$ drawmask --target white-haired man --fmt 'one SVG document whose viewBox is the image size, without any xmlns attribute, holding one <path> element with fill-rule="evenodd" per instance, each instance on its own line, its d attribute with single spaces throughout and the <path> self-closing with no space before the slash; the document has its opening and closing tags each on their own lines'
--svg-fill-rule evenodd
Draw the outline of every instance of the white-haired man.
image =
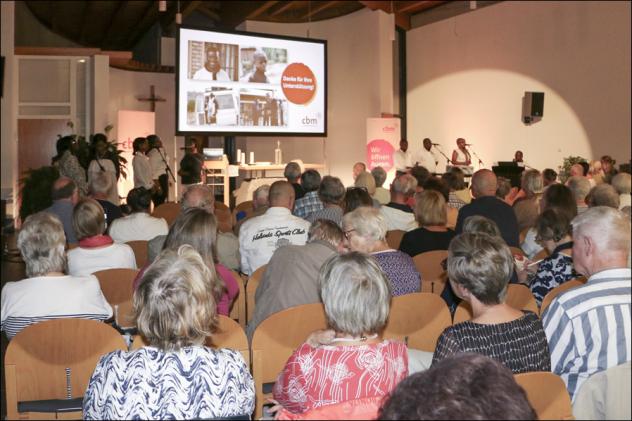
<svg viewBox="0 0 632 421">
<path fill-rule="evenodd" d="M 588 277 L 586 285 L 569 290 L 555 298 L 543 315 L 543 322 L 550 349 L 552 371 L 562 377 L 573 400 L 584 382 L 593 374 L 630 361 L 632 354 L 631 348 L 632 340 L 630 316 L 631 308 L 631 271 L 627 264 L 630 247 L 630 221 L 625 215 L 613 208 L 600 206 L 588 209 L 573 220 L 573 258 L 576 271 Z"/>
<path fill-rule="evenodd" d="M 380 207 L 380 211 L 384 217 L 387 225 L 387 230 L 398 230 L 409 231 L 418 227 L 412 208 L 406 202 L 416 193 L 417 181 L 411 174 L 404 174 L 397 177 L 391 184 L 390 189 L 391 199 L 389 203 Z"/>
</svg>

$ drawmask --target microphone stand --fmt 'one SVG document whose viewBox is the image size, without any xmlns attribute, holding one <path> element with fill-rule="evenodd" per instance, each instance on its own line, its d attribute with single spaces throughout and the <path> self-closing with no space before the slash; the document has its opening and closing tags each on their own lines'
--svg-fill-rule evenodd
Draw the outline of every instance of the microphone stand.
<svg viewBox="0 0 632 421">
<path fill-rule="evenodd" d="M 433 145 L 439 152 L 445 159 L 446 157 L 447 164 L 445 165 L 449 165 L 453 163 L 451 161 L 450 159 L 439 147 L 439 145 Z"/>
<path fill-rule="evenodd" d="M 470 149 L 472 153 L 478 160 L 479 166 L 484 166 L 484 164 L 483 162 L 473 149 L 470 146 Z"/>
<path fill-rule="evenodd" d="M 176 179 L 170 167 L 160 149 L 161 148 L 156 148 L 158 151 L 162 160 L 164 163 L 166 167 L 167 174 L 171 175 L 171 177 L 174 183 L 176 183 Z"/>
</svg>

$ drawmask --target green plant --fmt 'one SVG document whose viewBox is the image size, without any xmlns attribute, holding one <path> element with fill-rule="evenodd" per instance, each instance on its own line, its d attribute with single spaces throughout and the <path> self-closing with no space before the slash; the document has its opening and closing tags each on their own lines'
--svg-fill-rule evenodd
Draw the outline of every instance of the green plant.
<svg viewBox="0 0 632 421">
<path fill-rule="evenodd" d="M 565 183 L 570 176 L 570 168 L 575 164 L 588 161 L 584 158 L 579 156 L 570 156 L 565 158 L 562 165 L 559 169 L 558 174 L 559 178 L 562 183 Z"/>
<path fill-rule="evenodd" d="M 53 183 L 60 177 L 58 168 L 53 166 L 46 166 L 36 169 L 30 169 L 25 172 L 23 177 L 19 181 L 20 189 L 19 193 L 20 203 L 20 212 L 19 210 L 20 219 L 23 221 L 30 215 L 46 209 L 52 205 L 52 201 L 51 192 Z"/>
</svg>

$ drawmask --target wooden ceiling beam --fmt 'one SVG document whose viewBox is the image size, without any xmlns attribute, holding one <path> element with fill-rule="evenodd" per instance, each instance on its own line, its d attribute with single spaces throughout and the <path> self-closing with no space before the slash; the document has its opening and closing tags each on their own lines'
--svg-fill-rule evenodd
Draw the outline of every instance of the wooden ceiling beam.
<svg viewBox="0 0 632 421">
<path fill-rule="evenodd" d="M 271 8 L 279 2 L 277 1 L 266 1 L 264 4 L 259 7 L 249 14 L 247 16 L 244 20 L 250 20 L 255 19 Z"/>
<path fill-rule="evenodd" d="M 411 27 L 410 20 L 410 15 L 403 13 L 397 13 L 397 11 L 390 10 L 394 7 L 394 3 L 387 1 L 360 1 L 360 3 L 371 10 L 381 10 L 389 14 L 395 13 L 395 21 L 396 25 L 408 31 Z"/>
<path fill-rule="evenodd" d="M 90 1 L 84 2 L 84 7 L 82 15 L 83 15 L 83 24 L 82 22 L 79 38 L 79 44 L 83 45 L 86 41 L 86 37 L 89 31 L 88 30 L 90 27 L 90 21 L 89 17 L 95 3 L 96 2 Z"/>
<path fill-rule="evenodd" d="M 213 21 L 216 22 L 220 21 L 220 17 L 218 13 L 215 11 L 208 8 L 204 2 L 201 6 L 196 9 L 196 11 L 201 13 Z"/>
<path fill-rule="evenodd" d="M 311 18 L 319 13 L 332 7 L 336 5 L 341 2 L 337 0 L 333 0 L 335 1 L 328 1 L 313 9 L 303 16 L 302 15 L 302 19 L 306 19 Z"/>
<path fill-rule="evenodd" d="M 116 9 L 112 15 L 106 28 L 105 35 L 101 40 L 100 45 L 103 46 L 107 46 L 109 41 L 111 37 L 114 33 L 113 29 L 115 25 L 116 20 L 123 15 L 123 11 L 125 10 L 128 3 L 127 1 L 120 1 Z"/>
<path fill-rule="evenodd" d="M 406 4 L 401 7 L 395 7 L 397 13 L 414 13 L 423 10 L 428 9 L 441 4 L 445 1 L 416 1 L 414 2 L 406 2 Z"/>
<path fill-rule="evenodd" d="M 153 1 L 149 1 L 141 16 L 144 16 L 136 26 L 134 30 L 127 39 L 128 39 L 128 43 L 126 48 L 133 48 L 139 39 L 150 26 L 157 21 L 158 8 L 158 4 Z"/>
<path fill-rule="evenodd" d="M 287 1 L 284 6 L 283 6 L 271 13 L 270 17 L 274 17 L 281 14 L 282 13 L 295 7 L 302 2 L 296 1 Z"/>
</svg>

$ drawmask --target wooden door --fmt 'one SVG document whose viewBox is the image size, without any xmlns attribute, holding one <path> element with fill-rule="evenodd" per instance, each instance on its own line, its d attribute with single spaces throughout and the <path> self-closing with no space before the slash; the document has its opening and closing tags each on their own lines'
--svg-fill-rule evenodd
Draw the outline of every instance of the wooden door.
<svg viewBox="0 0 632 421">
<path fill-rule="evenodd" d="M 18 177 L 22 178 L 24 171 L 41 167 L 51 165 L 51 160 L 56 154 L 56 143 L 59 135 L 66 135 L 70 134 L 66 119 L 18 119 Z"/>
</svg>

